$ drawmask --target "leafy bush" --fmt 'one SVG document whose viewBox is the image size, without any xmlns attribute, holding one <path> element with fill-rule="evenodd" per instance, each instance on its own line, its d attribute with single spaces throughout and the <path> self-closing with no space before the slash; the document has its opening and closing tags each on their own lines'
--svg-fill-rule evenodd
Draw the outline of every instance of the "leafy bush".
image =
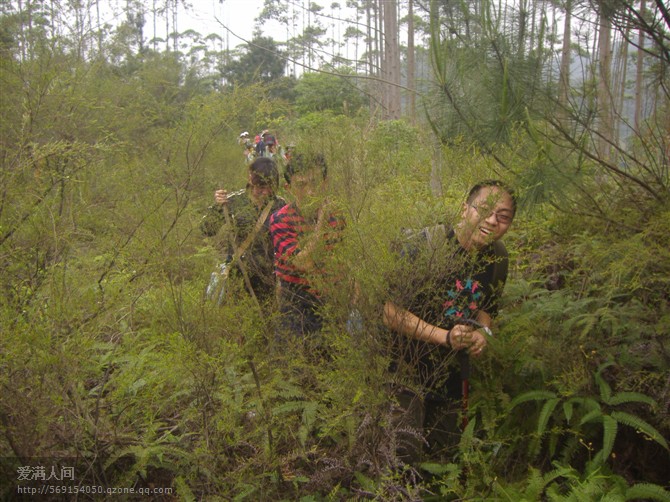
<svg viewBox="0 0 670 502">
<path fill-rule="evenodd" d="M 399 121 L 376 123 L 362 109 L 357 115 L 311 114 L 288 120 L 293 111 L 287 102 L 266 98 L 263 85 L 204 94 L 182 90 L 174 60 L 161 80 L 155 77 L 161 62 L 149 61 L 143 71 L 99 65 L 62 70 L 29 62 L 22 66 L 3 59 L 4 83 L 0 229 L 0 360 L 2 457 L 20 460 L 36 457 L 74 458 L 86 482 L 138 486 L 171 486 L 182 499 L 355 498 L 406 499 L 435 496 L 447 498 L 586 499 L 602 493 L 619 500 L 642 498 L 668 500 L 663 487 L 668 464 L 667 353 L 670 213 L 667 202 L 608 178 L 595 178 L 596 169 L 517 130 L 506 131 L 514 141 L 496 147 L 496 158 L 458 137 L 445 146 L 434 143 L 428 128 Z M 471 421 L 452 460 L 443 464 L 434 459 L 419 466 L 404 465 L 394 450 L 404 432 L 396 428 L 385 386 L 389 379 L 384 349 L 389 337 L 379 319 L 395 264 L 391 248 L 403 229 L 455 221 L 469 185 L 482 178 L 501 177 L 518 185 L 523 196 L 532 192 L 544 172 L 529 176 L 548 158 L 567 160 L 541 197 L 526 197 L 507 241 L 512 254 L 512 268 L 489 357 L 478 361 L 472 379 Z M 211 268 L 219 259 L 215 245 L 199 235 L 200 219 L 216 187 L 240 188 L 247 182 L 237 136 L 240 131 L 269 127 L 305 150 L 321 150 L 329 161 L 332 197 L 347 219 L 345 239 L 334 257 L 346 277 L 329 299 L 328 323 L 318 343 L 326 358 L 305 347 L 276 347 L 273 316 L 262 314 L 244 292 L 220 309 L 204 301 L 203 292 Z M 569 173 L 576 181 L 552 191 Z M 32 88 L 25 89 L 21 75 L 30 77 Z M 348 301 L 358 293 L 357 313 Z"/>
</svg>

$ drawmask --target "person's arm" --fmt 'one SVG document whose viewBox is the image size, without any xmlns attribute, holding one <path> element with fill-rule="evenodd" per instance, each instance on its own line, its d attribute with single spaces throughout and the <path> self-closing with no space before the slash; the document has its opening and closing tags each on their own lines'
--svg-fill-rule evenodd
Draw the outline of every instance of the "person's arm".
<svg viewBox="0 0 670 502">
<path fill-rule="evenodd" d="M 488 328 L 490 328 L 492 323 L 492 319 L 490 315 L 485 311 L 483 310 L 479 310 L 477 314 L 476 320 L 479 324 Z"/>
<path fill-rule="evenodd" d="M 469 325 L 459 324 L 448 330 L 430 324 L 407 310 L 387 301 L 384 306 L 383 321 L 386 327 L 407 336 L 429 343 L 450 347 L 455 350 L 468 350 L 469 354 L 476 357 L 480 356 L 487 344 L 486 334 Z M 490 316 L 484 312 L 480 310 L 481 318 L 478 314 L 478 321 L 485 325 L 490 325 Z"/>
<path fill-rule="evenodd" d="M 200 227 L 203 234 L 208 237 L 212 237 L 218 233 L 221 227 L 225 222 L 223 207 L 228 201 L 227 192 L 224 190 L 216 190 L 214 196 L 214 204 L 208 207 L 207 212 L 203 218 Z"/>
<path fill-rule="evenodd" d="M 390 329 L 410 337 L 430 343 L 438 345 L 449 346 L 449 331 L 430 324 L 409 311 L 402 308 L 389 301 L 384 305 L 383 318 L 384 324 Z"/>
</svg>

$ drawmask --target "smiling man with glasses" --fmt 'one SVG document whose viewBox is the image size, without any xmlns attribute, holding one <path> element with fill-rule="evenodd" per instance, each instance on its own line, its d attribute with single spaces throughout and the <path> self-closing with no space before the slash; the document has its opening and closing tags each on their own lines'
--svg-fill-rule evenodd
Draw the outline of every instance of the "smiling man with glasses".
<svg viewBox="0 0 670 502">
<path fill-rule="evenodd" d="M 455 227 L 455 233 L 461 246 L 466 250 L 481 249 L 495 241 L 501 239 L 510 227 L 516 210 L 516 204 L 513 192 L 497 180 L 489 180 L 477 184 L 471 190 L 462 211 L 461 222 Z"/>
<path fill-rule="evenodd" d="M 516 211 L 516 199 L 513 191 L 499 180 L 487 180 L 474 185 L 461 208 L 460 218 L 452 228 L 442 225 L 427 228 L 411 237 L 402 247 L 399 258 L 399 268 L 391 281 L 389 301 L 384 304 L 383 320 L 385 325 L 400 336 L 393 337 L 391 373 L 401 377 L 391 387 L 400 410 L 400 429 L 423 430 L 431 454 L 449 455 L 458 438 L 457 418 L 460 402 L 467 403 L 467 376 L 463 369 L 470 369 L 467 355 L 478 357 L 484 354 L 491 331 L 492 318 L 497 314 L 499 299 L 507 277 L 508 255 L 501 239 L 509 229 Z M 415 462 L 422 459 L 424 444 L 409 437 L 397 452 L 408 461 Z M 459 375 L 454 366 L 454 354 L 459 361 L 462 371 Z"/>
</svg>

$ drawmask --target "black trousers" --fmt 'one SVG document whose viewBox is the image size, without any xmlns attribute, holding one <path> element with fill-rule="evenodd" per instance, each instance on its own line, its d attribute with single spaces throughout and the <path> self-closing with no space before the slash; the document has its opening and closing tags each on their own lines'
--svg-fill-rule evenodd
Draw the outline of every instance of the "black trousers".
<svg viewBox="0 0 670 502">
<path fill-rule="evenodd" d="M 396 434 L 396 452 L 399 458 L 406 463 L 415 464 L 426 460 L 447 462 L 451 461 L 457 449 L 461 434 L 460 423 L 462 404 L 460 396 L 454 399 L 431 395 L 423 396 L 406 387 L 395 386 L 391 390 L 394 399 L 398 404 L 393 413 L 393 418 Z"/>
</svg>

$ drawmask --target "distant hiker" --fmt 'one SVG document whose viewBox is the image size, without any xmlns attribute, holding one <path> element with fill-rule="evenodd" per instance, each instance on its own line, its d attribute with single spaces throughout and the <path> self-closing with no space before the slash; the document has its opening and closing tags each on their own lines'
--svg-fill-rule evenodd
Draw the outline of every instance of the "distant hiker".
<svg viewBox="0 0 670 502">
<path fill-rule="evenodd" d="M 453 364 L 454 354 L 460 353 L 459 361 L 465 369 L 469 363 L 466 356 L 479 357 L 486 351 L 492 317 L 497 314 L 499 298 L 507 278 L 508 256 L 501 239 L 509 229 L 517 209 L 514 192 L 499 181 L 489 180 L 474 185 L 463 205 L 460 220 L 453 229 L 442 225 L 424 229 L 410 238 L 403 247 L 401 254 L 403 268 L 392 280 L 392 292 L 384 307 L 383 323 L 396 333 L 392 345 L 392 370 L 401 377 L 392 390 L 404 415 L 401 420 L 406 429 L 423 430 L 431 454 L 444 453 L 458 441 L 457 417 L 463 388 L 461 378 Z M 415 437 L 408 437 L 398 452 L 414 463 L 422 456 L 422 443 Z"/>
<path fill-rule="evenodd" d="M 273 158 L 276 160 L 282 160 L 280 154 L 280 148 L 276 137 L 266 130 L 261 134 L 259 142 L 255 145 L 256 155 L 259 156 Z"/>
<path fill-rule="evenodd" d="M 337 215 L 326 196 L 327 166 L 323 155 L 308 155 L 300 153 L 294 156 L 286 168 L 285 176 L 293 201 L 271 216 L 270 227 L 275 253 L 275 272 L 279 280 L 280 338 L 309 342 L 309 336 L 321 330 L 323 323 L 320 310 L 324 303 L 324 296 L 337 278 L 329 262 L 334 246 L 341 238 L 344 220 Z"/>
<path fill-rule="evenodd" d="M 247 164 L 251 164 L 257 157 L 254 144 L 251 142 L 247 142 L 244 153 L 246 162 Z"/>
<path fill-rule="evenodd" d="M 264 156 L 274 158 L 278 155 L 278 150 L 279 146 L 276 139 L 273 135 L 267 134 L 264 139 L 265 149 Z"/>
<path fill-rule="evenodd" d="M 238 257 L 246 271 L 253 293 L 262 304 L 274 299 L 275 285 L 272 242 L 269 231 L 270 215 L 285 205 L 285 201 L 277 195 L 279 173 L 275 162 L 268 158 L 258 158 L 248 166 L 248 181 L 245 190 L 230 196 L 225 189 L 217 189 L 214 195 L 215 203 L 210 207 L 201 224 L 202 232 L 208 236 L 215 236 L 221 229 L 229 234 L 223 239 L 224 263 L 230 263 L 236 251 L 240 252 L 243 245 L 249 247 Z M 232 264 L 235 268 L 240 268 L 240 264 Z"/>
<path fill-rule="evenodd" d="M 268 130 L 263 130 L 260 134 L 256 136 L 255 146 L 256 154 L 259 157 L 265 156 L 266 145 L 265 141 L 265 137 L 269 134 Z"/>
<path fill-rule="evenodd" d="M 290 161 L 295 152 L 295 145 L 290 143 L 282 153 L 282 156 L 285 164 L 288 164 Z"/>
<path fill-rule="evenodd" d="M 248 131 L 244 131 L 239 135 L 238 140 L 238 144 L 243 147 L 244 151 L 245 161 L 249 164 L 254 161 L 256 157 L 255 148 L 255 144 L 251 139 Z"/>
</svg>

